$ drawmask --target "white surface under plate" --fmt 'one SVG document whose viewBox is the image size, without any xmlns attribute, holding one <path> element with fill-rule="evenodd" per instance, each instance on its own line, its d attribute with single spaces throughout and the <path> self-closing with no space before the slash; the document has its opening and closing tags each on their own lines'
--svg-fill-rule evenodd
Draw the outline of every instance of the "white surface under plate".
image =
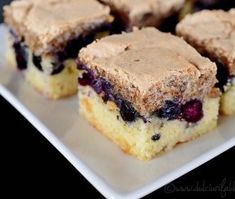
<svg viewBox="0 0 235 199">
<path fill-rule="evenodd" d="M 230 117 L 221 119 L 218 129 L 203 136 L 191 142 L 179 145 L 171 152 L 165 153 L 151 161 L 147 162 L 137 160 L 125 154 L 114 144 L 104 137 L 93 128 L 82 118 L 78 116 L 76 96 L 74 97 L 58 101 L 50 101 L 45 99 L 33 90 L 29 85 L 25 83 L 20 73 L 9 70 L 4 60 L 5 46 L 5 39 L 6 27 L 0 26 L 0 94 L 5 98 L 45 136 L 79 171 L 92 184 L 107 198 L 136 198 L 141 197 L 159 188 L 202 164 L 235 145 L 235 117 Z"/>
</svg>

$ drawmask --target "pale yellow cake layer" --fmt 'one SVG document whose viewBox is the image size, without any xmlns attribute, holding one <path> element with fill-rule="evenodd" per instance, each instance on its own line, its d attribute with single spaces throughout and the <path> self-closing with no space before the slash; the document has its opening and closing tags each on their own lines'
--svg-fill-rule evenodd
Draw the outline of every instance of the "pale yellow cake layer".
<svg viewBox="0 0 235 199">
<path fill-rule="evenodd" d="M 77 90 L 77 82 L 78 72 L 77 70 L 75 61 L 72 59 L 65 61 L 64 65 L 65 65 L 64 69 L 59 74 L 53 75 L 47 75 L 38 70 L 34 65 L 29 64 L 27 69 L 25 72 L 25 77 L 26 81 L 30 83 L 33 87 L 45 96 L 49 98 L 50 99 L 57 99 L 75 94 L 76 94 Z"/>
<path fill-rule="evenodd" d="M 74 59 L 69 59 L 64 62 L 64 68 L 60 73 L 53 75 L 46 74 L 43 72 L 37 69 L 32 62 L 32 55 L 29 51 L 28 53 L 29 53 L 28 65 L 26 70 L 22 70 L 22 71 L 27 82 L 28 82 L 39 92 L 45 96 L 50 99 L 57 99 L 69 96 L 76 94 L 77 90 L 77 83 L 78 73 L 76 64 Z M 15 53 L 12 47 L 11 46 L 11 42 L 9 39 L 9 45 L 6 56 L 8 62 L 11 67 L 13 67 L 17 68 L 16 66 Z"/>
<path fill-rule="evenodd" d="M 226 115 L 230 115 L 235 114 L 235 78 L 233 78 L 231 85 L 226 92 L 222 95 L 221 99 L 220 112 Z"/>
<path fill-rule="evenodd" d="M 156 156 L 160 151 L 167 151 L 173 148 L 178 143 L 191 140 L 215 128 L 217 125 L 219 106 L 219 98 L 208 98 L 204 100 L 203 107 L 204 116 L 197 124 L 190 124 L 184 121 L 175 120 L 169 121 L 152 116 L 150 119 L 152 123 L 144 123 L 142 119 L 137 119 L 135 122 L 127 123 L 123 121 L 115 104 L 111 102 L 105 104 L 102 100 L 90 87 L 86 86 L 87 87 L 79 87 L 79 107 L 80 114 L 86 118 L 94 127 L 107 137 L 118 145 L 123 151 L 136 157 L 142 160 L 149 160 Z M 161 135 L 160 139 L 157 141 L 152 141 L 151 137 L 157 133 Z"/>
<path fill-rule="evenodd" d="M 7 38 L 7 44 L 6 55 L 6 59 L 9 65 L 9 67 L 15 68 L 16 70 L 16 64 L 17 66 L 15 55 L 14 49 L 12 48 L 12 44 L 13 45 L 11 40 L 9 35 Z"/>
</svg>

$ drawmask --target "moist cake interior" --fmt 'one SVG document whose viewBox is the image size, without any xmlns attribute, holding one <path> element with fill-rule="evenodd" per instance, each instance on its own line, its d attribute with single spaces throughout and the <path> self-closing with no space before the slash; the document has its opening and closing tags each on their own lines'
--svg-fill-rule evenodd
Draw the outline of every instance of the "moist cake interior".
<svg viewBox="0 0 235 199">
<path fill-rule="evenodd" d="M 132 114 L 127 114 L 123 117 L 119 107 L 112 101 L 108 101 L 106 102 L 90 86 L 83 86 L 79 85 L 79 113 L 83 116 L 98 130 L 104 135 L 110 139 L 119 146 L 126 153 L 132 155 L 141 160 L 149 160 L 155 157 L 160 152 L 171 150 L 177 143 L 185 142 L 194 139 L 203 134 L 213 129 L 217 126 L 219 103 L 219 97 L 214 98 L 210 97 L 204 99 L 202 106 L 203 117 L 197 123 L 190 123 L 184 120 L 174 119 L 160 118 L 155 115 L 153 115 L 145 119 L 138 117 L 133 122 L 123 121 L 132 118 Z M 129 110 L 129 108 L 125 108 L 125 110 Z"/>
</svg>

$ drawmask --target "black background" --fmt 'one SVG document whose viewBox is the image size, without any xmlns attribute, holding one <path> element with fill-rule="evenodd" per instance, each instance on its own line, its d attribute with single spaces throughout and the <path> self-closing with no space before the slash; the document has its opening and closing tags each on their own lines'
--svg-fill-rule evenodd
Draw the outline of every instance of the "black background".
<svg viewBox="0 0 235 199">
<path fill-rule="evenodd" d="M 6 101 L 0 95 L 0 113 L 1 135 L 0 139 L 1 147 L 1 161 L 0 182 L 1 182 L 0 191 L 0 198 L 9 198 L 13 195 L 18 198 L 23 197 L 35 198 L 36 197 L 44 198 L 50 196 L 54 197 L 59 196 L 67 196 L 64 198 L 81 198 L 83 195 L 87 197 L 92 196 L 96 198 L 104 198 L 53 146 Z M 222 198 L 234 198 L 235 194 L 235 177 L 234 173 L 235 165 L 234 161 L 235 157 L 235 148 L 232 148 L 214 159 L 158 190 L 147 196 L 146 198 L 159 198 L 198 197 L 207 198 L 205 197 Z M 209 187 L 214 187 L 221 186 L 223 191 L 230 186 L 230 191 L 225 192 L 219 191 L 205 191 Z M 195 187 L 205 187 L 205 189 L 200 191 L 185 191 L 187 190 L 178 191 L 182 188 L 185 189 L 190 186 Z M 0 0 L 0 8 L 10 1 Z M 170 193 L 166 190 L 173 187 L 179 189 Z M 7 197 L 1 197 L 5 194 L 7 194 Z M 0 16 L 0 23 L 3 17 Z M 169 162 L 169 164 L 174 164 L 174 162 Z M 225 181 L 225 186 L 222 185 Z"/>
</svg>

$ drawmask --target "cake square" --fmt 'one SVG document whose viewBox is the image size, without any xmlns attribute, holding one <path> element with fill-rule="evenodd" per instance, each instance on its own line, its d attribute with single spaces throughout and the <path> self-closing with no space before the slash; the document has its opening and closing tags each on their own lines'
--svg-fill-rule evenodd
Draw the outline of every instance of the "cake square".
<svg viewBox="0 0 235 199">
<path fill-rule="evenodd" d="M 151 26 L 159 27 L 164 24 L 164 21 L 168 18 L 178 14 L 183 5 L 185 0 L 128 0 L 101 0 L 99 1 L 111 7 L 112 13 L 116 19 L 116 25 L 123 27 L 120 29 L 132 30 L 134 26 L 138 27 L 142 27 Z"/>
<path fill-rule="evenodd" d="M 221 112 L 225 114 L 231 114 L 235 113 L 235 47 L 235 8 L 227 12 L 222 10 L 212 11 L 207 10 L 196 13 L 192 15 L 189 15 L 177 25 L 177 34 L 182 37 L 199 51 L 203 55 L 207 56 L 213 61 L 217 63 L 217 76 L 218 82 L 216 85 L 223 93 L 221 100 Z"/>
<path fill-rule="evenodd" d="M 46 1 L 36 0 L 23 0 L 19 1 L 14 1 L 9 5 L 4 7 L 4 19 L 10 30 L 8 59 L 13 65 L 17 65 L 18 69 L 22 70 L 25 76 L 26 80 L 30 82 L 35 88 L 48 97 L 54 99 L 74 94 L 77 90 L 77 74 L 76 65 L 74 61 L 80 49 L 91 42 L 102 33 L 109 30 L 112 19 L 109 7 L 105 6 L 94 0 L 50 0 Z"/>
<path fill-rule="evenodd" d="M 109 36 L 94 42 L 81 50 L 79 54 L 78 64 L 79 74 L 79 111 L 86 119 L 102 133 L 116 143 L 126 152 L 135 156 L 140 159 L 148 160 L 154 157 L 161 151 L 168 150 L 178 143 L 190 140 L 216 127 L 218 114 L 219 100 L 219 96 L 212 89 L 216 81 L 216 66 L 208 59 L 203 57 L 193 48 L 181 39 L 173 35 L 161 32 L 154 28 L 145 28 L 129 33 L 125 33 L 118 35 Z"/>
</svg>

